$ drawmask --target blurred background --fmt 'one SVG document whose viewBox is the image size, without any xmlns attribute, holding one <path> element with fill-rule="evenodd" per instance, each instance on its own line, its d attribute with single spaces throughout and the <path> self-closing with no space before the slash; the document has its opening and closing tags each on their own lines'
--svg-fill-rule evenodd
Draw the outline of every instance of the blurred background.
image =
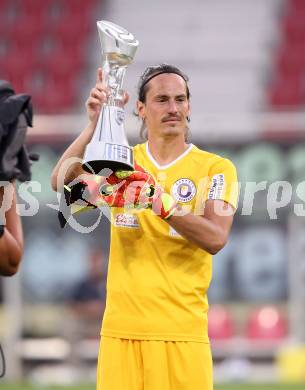
<svg viewBox="0 0 305 390">
<path fill-rule="evenodd" d="M 0 0 L 0 78 L 10 81 L 18 92 L 31 93 L 34 106 L 34 128 L 29 131 L 28 148 L 40 154 L 40 160 L 33 167 L 33 180 L 41 182 L 42 192 L 33 194 L 39 201 L 39 212 L 33 216 L 23 217 L 26 249 L 20 274 L 10 279 L 0 278 L 0 340 L 5 352 L 7 365 L 6 381 L 28 381 L 36 384 L 94 382 L 100 327 L 104 307 L 109 241 L 109 226 L 107 218 L 103 217 L 98 228 L 90 234 L 80 234 L 69 228 L 60 230 L 54 205 L 58 204 L 57 195 L 50 188 L 50 174 L 60 155 L 86 125 L 85 100 L 95 83 L 97 67 L 101 65 L 101 51 L 96 25 L 97 20 L 106 19 L 123 26 L 139 39 L 140 45 L 133 64 L 128 68 L 124 84 L 132 97 L 126 108 L 126 129 L 131 145 L 139 142 L 139 124 L 133 114 L 138 79 L 146 66 L 164 62 L 179 66 L 190 77 L 191 103 L 191 141 L 200 147 L 230 158 L 237 165 L 241 187 L 240 205 L 229 243 L 214 259 L 214 278 L 209 292 L 210 308 L 210 334 L 214 358 L 216 383 L 229 382 L 305 383 L 305 219 L 294 214 L 294 204 L 305 202 L 304 185 L 297 187 L 305 178 L 305 0 L 196 0 L 168 2 L 157 0 L 153 2 L 114 0 Z M 267 208 L 268 188 L 276 181 L 288 181 L 292 186 L 292 199 L 277 211 L 278 219 L 270 218 Z M 245 182 L 266 182 L 266 188 L 256 194 L 251 215 L 244 215 L 249 201 Z M 92 212 L 81 217 L 81 222 L 89 226 L 97 220 L 99 214 Z M 282 196 L 280 190 L 277 198 L 269 199 L 269 206 L 275 206 Z"/>
</svg>

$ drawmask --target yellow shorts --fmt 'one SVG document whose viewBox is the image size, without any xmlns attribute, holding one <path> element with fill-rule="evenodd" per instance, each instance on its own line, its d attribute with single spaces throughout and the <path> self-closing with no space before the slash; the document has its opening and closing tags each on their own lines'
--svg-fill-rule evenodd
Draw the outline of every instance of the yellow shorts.
<svg viewBox="0 0 305 390">
<path fill-rule="evenodd" d="M 213 382 L 212 359 L 211 355 L 210 344 L 195 342 L 184 342 L 133 340 L 107 337 L 103 336 L 101 340 L 98 362 L 97 375 L 97 390 L 213 390 Z"/>
</svg>

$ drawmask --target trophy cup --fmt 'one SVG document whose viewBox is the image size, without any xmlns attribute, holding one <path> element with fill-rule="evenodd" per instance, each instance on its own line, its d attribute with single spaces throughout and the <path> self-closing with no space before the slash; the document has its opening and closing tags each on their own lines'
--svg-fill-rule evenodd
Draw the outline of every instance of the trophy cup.
<svg viewBox="0 0 305 390">
<path fill-rule="evenodd" d="M 126 137 L 123 124 L 125 115 L 123 107 L 123 96 L 122 83 L 127 67 L 132 61 L 136 52 L 139 42 L 135 39 L 133 35 L 123 28 L 113 23 L 106 21 L 98 21 L 97 26 L 102 48 L 102 56 L 103 62 L 102 66 L 105 83 L 110 92 L 107 102 L 102 107 L 92 139 L 86 147 L 82 166 L 84 170 L 97 175 L 105 168 L 109 168 L 113 171 L 120 170 L 133 170 L 133 150 L 129 145 Z"/>
</svg>

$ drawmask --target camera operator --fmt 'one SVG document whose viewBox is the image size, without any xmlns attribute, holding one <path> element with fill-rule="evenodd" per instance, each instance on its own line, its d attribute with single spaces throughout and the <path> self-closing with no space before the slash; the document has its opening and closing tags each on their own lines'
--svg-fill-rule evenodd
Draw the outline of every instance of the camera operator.
<svg viewBox="0 0 305 390">
<path fill-rule="evenodd" d="M 16 95 L 11 85 L 4 80 L 0 80 L 0 219 L 0 275 L 5 276 L 12 276 L 17 272 L 23 253 L 23 236 L 21 220 L 16 208 L 16 180 L 23 181 L 31 180 L 30 159 L 37 159 L 37 156 L 29 156 L 24 144 L 26 135 L 27 127 L 32 125 L 32 113 L 31 96 L 24 94 L 20 94 Z"/>
</svg>

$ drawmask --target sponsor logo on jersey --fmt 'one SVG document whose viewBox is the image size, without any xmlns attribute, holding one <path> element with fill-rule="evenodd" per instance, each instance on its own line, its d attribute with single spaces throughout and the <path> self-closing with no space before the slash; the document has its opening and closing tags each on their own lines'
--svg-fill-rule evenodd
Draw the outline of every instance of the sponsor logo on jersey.
<svg viewBox="0 0 305 390">
<path fill-rule="evenodd" d="M 127 214 L 122 213 L 124 214 L 116 214 L 114 217 L 114 226 L 119 227 L 138 228 L 139 228 L 139 224 L 136 215 L 130 214 L 125 213 Z"/>
<path fill-rule="evenodd" d="M 196 189 L 195 185 L 192 180 L 185 178 L 184 178 L 177 180 L 173 185 L 171 191 L 172 196 L 178 201 L 183 203 L 191 201 L 194 197 L 196 193 Z"/>
<path fill-rule="evenodd" d="M 209 191 L 208 198 L 209 199 L 221 199 L 225 185 L 225 181 L 224 174 L 217 174 L 212 177 L 212 179 L 211 186 Z"/>
</svg>

